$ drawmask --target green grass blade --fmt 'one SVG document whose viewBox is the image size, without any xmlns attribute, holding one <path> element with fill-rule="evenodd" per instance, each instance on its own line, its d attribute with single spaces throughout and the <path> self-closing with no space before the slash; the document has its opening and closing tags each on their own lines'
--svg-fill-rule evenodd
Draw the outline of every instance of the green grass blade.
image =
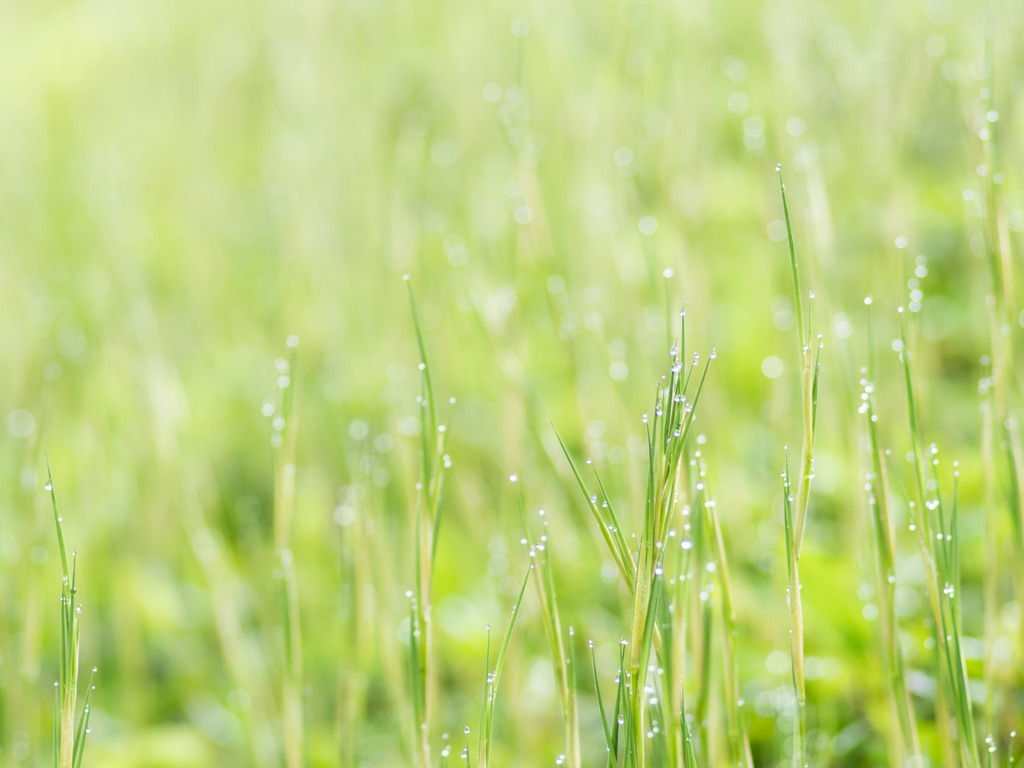
<svg viewBox="0 0 1024 768">
<path fill-rule="evenodd" d="M 635 566 L 628 551 L 620 552 L 617 541 L 610 532 L 596 503 L 590 493 L 558 430 L 553 427 L 557 439 L 574 477 L 588 505 L 605 541 L 609 551 L 629 589 L 633 590 Z"/>
<path fill-rule="evenodd" d="M 85 742 L 89 731 L 89 724 L 91 713 L 91 700 L 94 689 L 94 678 L 96 670 L 94 668 L 90 678 L 78 724 L 76 731 L 73 761 L 73 768 L 80 768 L 84 751 Z"/>
</svg>

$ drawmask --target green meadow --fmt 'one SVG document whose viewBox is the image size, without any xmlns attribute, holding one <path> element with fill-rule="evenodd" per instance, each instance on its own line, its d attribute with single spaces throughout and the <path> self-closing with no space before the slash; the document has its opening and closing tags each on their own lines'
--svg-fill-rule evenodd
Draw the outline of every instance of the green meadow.
<svg viewBox="0 0 1024 768">
<path fill-rule="evenodd" d="M 1007 0 L 576 1 L 328 0 L 127 3 L 123 0 L 0 3 L 0 764 L 6 768 L 392 768 L 582 766 L 604 768 L 1008 768 L 1020 760 L 1024 709 L 1024 148 L 1024 4 Z"/>
</svg>

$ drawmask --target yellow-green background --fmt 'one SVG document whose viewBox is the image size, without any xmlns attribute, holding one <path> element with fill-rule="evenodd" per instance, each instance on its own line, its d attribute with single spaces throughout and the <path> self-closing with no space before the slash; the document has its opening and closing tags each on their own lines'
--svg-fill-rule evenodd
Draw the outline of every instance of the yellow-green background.
<svg viewBox="0 0 1024 768">
<path fill-rule="evenodd" d="M 990 282 L 980 243 L 985 126 L 1000 139 L 1003 213 L 1019 254 L 1023 8 L 1019 2 L 853 1 L 338 2 L 46 0 L 0 4 L 0 570 L 0 764 L 49 765 L 60 581 L 52 519 L 43 485 L 48 453 L 71 547 L 77 548 L 83 666 L 98 665 L 88 766 L 276 766 L 281 645 L 272 541 L 272 427 L 259 408 L 276 390 L 275 360 L 297 333 L 297 496 L 293 542 L 300 591 L 310 764 L 392 766 L 409 761 L 411 722 L 402 631 L 412 577 L 419 371 L 403 275 L 411 275 L 450 445 L 435 600 L 439 693 L 434 736 L 477 725 L 487 623 L 501 630 L 527 564 L 508 474 L 519 473 L 530 510 L 547 509 L 564 621 L 595 641 L 609 696 L 618 638 L 627 629 L 624 590 L 602 579 L 606 556 L 554 440 L 551 418 L 579 458 L 593 456 L 621 510 L 638 511 L 645 468 L 640 418 L 669 359 L 665 319 L 686 295 L 689 349 L 718 350 L 696 423 L 733 568 L 743 688 L 758 765 L 779 761 L 790 723 L 770 706 L 790 683 L 779 477 L 785 445 L 800 441 L 796 337 L 775 163 L 783 163 L 805 288 L 815 291 L 813 322 L 824 338 L 818 454 L 803 567 L 812 740 L 825 765 L 884 765 L 891 728 L 871 600 L 874 566 L 863 486 L 859 369 L 867 362 L 864 296 L 871 294 L 883 439 L 899 458 L 909 449 L 897 356 L 890 348 L 917 256 L 927 257 L 923 309 L 912 321 L 926 435 L 946 462 L 960 459 L 968 669 L 981 681 L 982 638 L 981 563 L 995 557 L 1000 569 L 999 739 L 1020 722 L 1021 609 L 1012 599 L 1008 542 L 999 553 L 981 551 L 985 515 L 1009 532 L 1005 507 L 983 508 L 978 381 L 985 373 Z M 548 648 L 528 591 L 498 703 L 496 765 L 551 765 L 563 749 Z M 934 748 L 923 594 L 913 541 L 900 517 L 899 602 L 924 742 Z M 589 678 L 581 673 L 584 764 L 597 765 L 605 750 Z M 786 366 L 780 378 L 765 377 L 761 362 L 774 355 Z M 373 519 L 373 543 L 352 533 Z M 640 217 L 656 217 L 656 232 L 641 234 Z"/>
</svg>

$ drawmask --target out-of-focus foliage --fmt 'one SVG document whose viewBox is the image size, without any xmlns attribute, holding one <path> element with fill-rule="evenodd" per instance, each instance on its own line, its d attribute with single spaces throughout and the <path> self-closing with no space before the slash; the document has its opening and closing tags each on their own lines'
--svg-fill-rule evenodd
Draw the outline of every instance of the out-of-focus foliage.
<svg viewBox="0 0 1024 768">
<path fill-rule="evenodd" d="M 990 354 L 989 204 L 996 200 L 1009 260 L 1021 267 L 1024 10 L 1018 2 L 602 1 L 569 3 L 376 0 L 248 2 L 76 0 L 0 5 L 0 427 L 0 764 L 49 765 L 54 682 L 59 674 L 59 562 L 44 485 L 47 453 L 60 490 L 65 532 L 77 548 L 83 668 L 98 666 L 86 766 L 273 766 L 282 764 L 283 578 L 274 535 L 275 417 L 282 375 L 295 390 L 295 497 L 290 545 L 300 614 L 305 751 L 312 765 L 396 766 L 411 761 L 414 737 L 407 665 L 421 425 L 419 359 L 403 274 L 414 288 L 449 457 L 434 575 L 432 741 L 450 732 L 456 756 L 467 723 L 475 746 L 488 624 L 499 639 L 529 564 L 510 474 L 517 473 L 529 513 L 545 508 L 562 624 L 574 627 L 579 660 L 593 637 L 607 701 L 631 605 L 558 446 L 550 419 L 578 460 L 593 457 L 628 532 L 641 518 L 647 451 L 641 417 L 666 366 L 685 293 L 689 352 L 717 350 L 695 423 L 730 563 L 740 686 L 756 765 L 785 762 L 792 722 L 781 480 L 784 445 L 800 446 L 800 389 L 789 262 L 774 164 L 782 162 L 814 334 L 823 334 L 815 472 L 802 559 L 809 742 L 823 765 L 883 765 L 897 736 L 880 651 L 860 380 L 869 357 L 866 295 L 870 295 L 878 429 L 893 458 L 898 613 L 923 749 L 939 756 L 929 608 L 903 493 L 913 485 L 896 309 L 906 305 L 925 441 L 938 443 L 944 474 L 959 459 L 965 652 L 981 737 L 990 723 L 1000 747 L 1021 718 L 1022 625 L 1005 460 L 997 442 L 992 499 L 986 502 L 979 386 Z M 564 749 L 561 707 L 536 593 L 528 590 L 512 637 L 494 716 L 493 765 L 549 766 Z M 587 665 L 577 664 L 583 764 L 603 762 L 605 745 Z M 726 759 L 720 667 L 710 685 L 715 754 Z M 986 645 L 983 569 L 995 570 L 997 607 Z M 1011 282 L 1007 334 L 1021 353 L 1020 293 Z M 982 682 L 987 647 L 994 672 L 994 716 Z M 292 368 L 281 363 L 290 333 L 300 337 Z M 1011 370 L 1008 407 L 1020 409 L 1020 382 Z"/>
</svg>

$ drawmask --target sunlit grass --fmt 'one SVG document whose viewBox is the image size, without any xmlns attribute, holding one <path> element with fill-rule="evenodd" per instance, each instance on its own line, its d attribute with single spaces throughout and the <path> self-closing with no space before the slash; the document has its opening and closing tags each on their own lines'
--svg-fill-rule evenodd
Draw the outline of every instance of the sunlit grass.
<svg viewBox="0 0 1024 768">
<path fill-rule="evenodd" d="M 234 768 L 534 766 L 1008 768 L 1024 712 L 1024 436 L 1020 73 L 1024 16 L 1013 4 L 928 3 L 456 3 L 340 2 L 143 5 L 107 0 L 63 5 L 21 3 L 0 11 L 0 313 L 4 318 L 0 456 L 0 765 Z M 45 454 L 51 456 L 76 557 L 53 538 Z M 95 693 L 81 670 L 100 667 Z M 66 611 L 56 622 L 56 579 Z"/>
</svg>

